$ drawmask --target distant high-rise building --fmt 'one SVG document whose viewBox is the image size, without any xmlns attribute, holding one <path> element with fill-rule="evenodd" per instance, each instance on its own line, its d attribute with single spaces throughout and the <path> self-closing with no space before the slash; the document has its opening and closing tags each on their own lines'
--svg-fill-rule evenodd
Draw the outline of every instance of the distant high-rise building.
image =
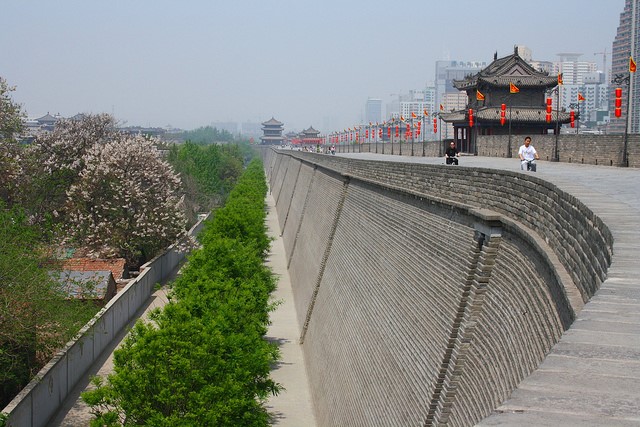
<svg viewBox="0 0 640 427">
<path fill-rule="evenodd" d="M 365 107 L 365 123 L 378 123 L 382 121 L 382 100 L 375 98 L 368 98 Z"/>
<path fill-rule="evenodd" d="M 595 108 L 596 102 L 599 106 L 599 100 L 594 98 L 594 96 L 600 96 L 600 92 L 604 83 L 597 75 L 597 66 L 596 62 L 590 61 L 580 61 L 581 53 L 558 53 L 559 60 L 553 63 L 550 74 L 553 75 L 562 74 L 563 83 L 560 87 L 560 107 L 568 111 L 572 109 L 580 112 L 580 122 L 584 123 L 589 122 L 592 114 L 595 114 Z M 548 95 L 553 99 L 554 107 L 556 102 L 556 97 L 551 94 Z M 584 101 L 579 101 L 579 95 L 583 95 Z M 589 91 L 587 88 L 587 82 L 589 82 Z"/>
<path fill-rule="evenodd" d="M 629 58 L 633 57 L 636 62 L 640 62 L 640 0 L 625 0 L 625 5 L 623 11 L 620 15 L 620 23 L 612 47 L 611 82 L 609 93 L 609 99 L 610 123 L 607 132 L 614 133 L 624 133 L 627 120 L 627 99 L 632 100 L 629 109 L 629 133 L 640 133 L 640 85 L 636 76 L 629 84 L 622 82 L 616 82 L 616 76 L 621 80 L 629 76 Z M 613 115 L 615 98 L 614 92 L 616 87 L 621 87 L 623 91 L 622 104 L 622 116 L 618 118 Z"/>
<path fill-rule="evenodd" d="M 487 66 L 487 62 L 467 61 L 436 61 L 435 80 L 435 98 L 434 106 L 439 107 L 439 104 L 443 104 L 443 100 L 446 94 L 455 94 L 457 98 L 459 92 L 452 84 L 453 80 L 462 80 L 466 77 L 475 74 L 483 69 Z"/>
</svg>

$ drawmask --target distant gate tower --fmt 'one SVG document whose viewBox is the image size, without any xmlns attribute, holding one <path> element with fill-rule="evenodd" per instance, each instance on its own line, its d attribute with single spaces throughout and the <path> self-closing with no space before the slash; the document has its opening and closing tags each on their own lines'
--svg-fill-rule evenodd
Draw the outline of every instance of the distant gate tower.
<svg viewBox="0 0 640 427">
<path fill-rule="evenodd" d="M 496 52 L 493 62 L 476 74 L 461 80 L 454 80 L 453 84 L 456 89 L 467 92 L 467 107 L 458 111 L 440 113 L 441 120 L 454 125 L 454 140 L 461 151 L 474 153 L 477 135 L 531 135 L 553 133 L 563 124 L 570 122 L 570 112 L 553 110 L 551 120 L 546 121 L 546 96 L 548 90 L 557 86 L 557 77 L 536 70 L 518 55 L 517 47 L 512 55 L 498 59 Z M 473 111 L 473 119 L 470 121 L 470 111 Z M 502 113 L 506 114 L 502 121 Z M 505 111 L 501 111 L 504 104 Z M 579 117 L 576 111 L 575 118 Z"/>
<path fill-rule="evenodd" d="M 283 123 L 279 121 L 272 117 L 271 119 L 267 121 L 262 123 L 262 127 L 263 135 L 261 138 L 261 144 L 268 145 L 281 145 L 285 139 L 282 134 L 283 132 Z"/>
</svg>

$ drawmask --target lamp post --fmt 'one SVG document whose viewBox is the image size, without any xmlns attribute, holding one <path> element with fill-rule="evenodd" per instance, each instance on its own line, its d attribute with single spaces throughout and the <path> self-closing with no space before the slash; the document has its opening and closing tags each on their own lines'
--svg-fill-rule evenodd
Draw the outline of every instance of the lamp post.
<svg viewBox="0 0 640 427">
<path fill-rule="evenodd" d="M 422 148 L 422 157 L 426 156 L 425 148 L 426 130 L 425 126 L 426 112 L 426 108 L 421 118 L 421 128 Z"/>
<path fill-rule="evenodd" d="M 552 94 L 555 93 L 556 95 L 556 116 L 555 137 L 554 148 L 552 156 L 551 161 L 555 162 L 559 162 L 558 140 L 559 134 L 559 115 L 560 109 L 559 98 L 560 86 L 558 85 L 548 93 Z"/>
<path fill-rule="evenodd" d="M 575 102 L 577 103 L 571 103 L 569 104 L 569 108 L 573 110 L 573 109 L 577 109 L 578 111 L 576 127 L 576 134 L 579 134 L 579 127 L 580 109 L 580 102 Z"/>
<path fill-rule="evenodd" d="M 391 155 L 394 155 L 394 148 L 395 126 L 395 118 L 392 118 L 391 121 L 392 126 L 391 141 Z"/>
<path fill-rule="evenodd" d="M 411 157 L 415 156 L 414 155 L 414 132 L 415 134 L 414 125 L 414 121 L 413 114 L 410 119 L 410 123 L 411 141 Z"/>
<path fill-rule="evenodd" d="M 616 74 L 615 77 L 611 81 L 617 85 L 625 84 L 627 87 L 627 100 L 626 111 L 624 136 L 623 141 L 623 157 L 621 166 L 625 167 L 629 167 L 628 154 L 628 132 L 630 116 L 630 107 L 631 77 L 631 73 Z"/>
</svg>

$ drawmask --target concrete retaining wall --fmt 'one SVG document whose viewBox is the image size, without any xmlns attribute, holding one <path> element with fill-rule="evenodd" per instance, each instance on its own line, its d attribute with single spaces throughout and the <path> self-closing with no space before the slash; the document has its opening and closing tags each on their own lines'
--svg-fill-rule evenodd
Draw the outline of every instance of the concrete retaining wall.
<svg viewBox="0 0 640 427">
<path fill-rule="evenodd" d="M 68 395 L 80 380 L 86 376 L 89 369 L 111 343 L 114 337 L 128 324 L 134 319 L 139 310 L 155 290 L 155 286 L 171 273 L 187 255 L 172 246 L 162 254 L 142 266 L 140 275 L 133 280 L 112 299 L 103 308 L 88 324 L 81 329 L 77 337 L 68 343 L 1 412 L 8 414 L 7 427 L 37 427 L 46 426 L 49 419 L 56 414 Z M 195 236 L 203 227 L 202 220 L 188 232 Z"/>
<path fill-rule="evenodd" d="M 297 175 L 281 173 L 282 164 L 300 163 L 295 191 L 280 190 L 291 197 L 278 199 L 278 210 L 288 212 L 283 232 L 299 321 L 304 328 L 301 336 L 319 425 L 471 425 L 488 415 L 537 366 L 565 330 L 606 271 L 611 250 L 608 229 L 577 201 L 533 177 L 468 168 L 454 171 L 437 166 L 373 162 L 304 153 L 264 149 L 265 168 L 274 191 L 293 186 L 287 181 Z M 570 253 L 583 251 L 591 254 L 577 259 Z M 566 266 L 579 269 L 579 273 L 570 276 Z M 557 235 L 559 227 L 569 227 Z"/>
</svg>

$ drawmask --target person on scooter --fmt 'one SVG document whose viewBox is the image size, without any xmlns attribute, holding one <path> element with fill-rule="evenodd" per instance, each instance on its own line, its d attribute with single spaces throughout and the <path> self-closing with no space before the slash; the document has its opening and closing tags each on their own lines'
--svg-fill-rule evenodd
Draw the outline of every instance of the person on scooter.
<svg viewBox="0 0 640 427">
<path fill-rule="evenodd" d="M 452 141 L 449 146 L 446 150 L 445 152 L 446 164 L 449 165 L 451 164 L 458 165 L 458 161 L 457 157 L 459 157 L 459 152 L 455 144 L 456 143 Z"/>
<path fill-rule="evenodd" d="M 521 170 L 530 170 L 534 172 L 536 171 L 536 165 L 534 161 L 539 159 L 539 155 L 535 149 L 531 144 L 531 137 L 527 136 L 524 140 L 524 144 L 519 148 L 518 154 L 521 161 Z"/>
</svg>

